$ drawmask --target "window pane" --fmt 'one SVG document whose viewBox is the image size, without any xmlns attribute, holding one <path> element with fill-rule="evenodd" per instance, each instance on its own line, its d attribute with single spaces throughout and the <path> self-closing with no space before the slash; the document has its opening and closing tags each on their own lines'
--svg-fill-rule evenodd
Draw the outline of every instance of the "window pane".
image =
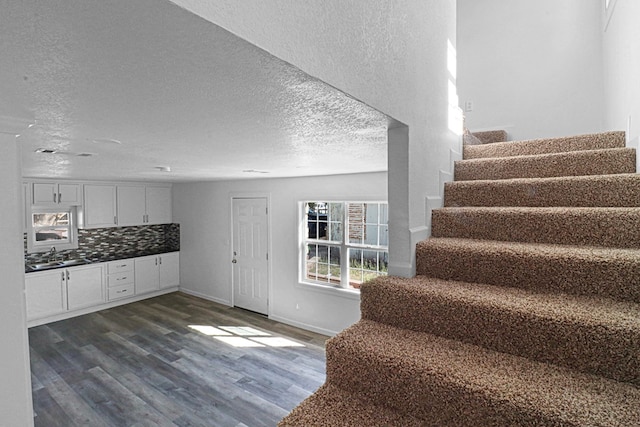
<svg viewBox="0 0 640 427">
<path fill-rule="evenodd" d="M 51 241 L 67 241 L 69 237 L 69 232 L 68 228 L 53 228 L 49 229 L 42 229 L 35 232 L 35 238 L 36 242 Z"/>
<path fill-rule="evenodd" d="M 36 227 L 54 226 L 65 225 L 69 225 L 69 216 L 68 212 L 64 212 L 60 213 L 37 213 L 33 214 L 33 226 Z"/>
<path fill-rule="evenodd" d="M 349 283 L 350 287 L 358 289 L 364 283 L 382 275 L 386 275 L 388 270 L 388 253 L 384 251 L 349 249 Z"/>
<path fill-rule="evenodd" d="M 329 215 L 328 219 L 331 221 L 335 221 L 342 222 L 343 220 L 343 214 L 344 210 L 343 207 L 343 203 L 329 203 L 328 210 L 328 215 Z"/>
<path fill-rule="evenodd" d="M 365 232 L 363 238 L 364 238 L 364 242 L 362 243 L 369 245 L 378 245 L 378 226 L 376 225 L 366 225 L 365 228 Z"/>
<path fill-rule="evenodd" d="M 388 237 L 388 225 L 384 224 L 386 225 L 381 225 L 379 228 L 379 245 L 382 246 L 388 246 L 389 242 Z"/>
<path fill-rule="evenodd" d="M 342 240 L 342 223 L 340 222 L 331 222 L 330 225 L 330 240 L 336 242 L 341 242 Z"/>
<path fill-rule="evenodd" d="M 377 224 L 379 219 L 378 216 L 378 208 L 379 204 L 375 203 L 368 203 L 366 204 L 365 205 L 365 217 L 366 223 L 373 224 Z"/>
<path fill-rule="evenodd" d="M 331 246 L 310 244 L 307 248 L 306 277 L 311 280 L 334 284 L 340 284 L 340 248 Z"/>
<path fill-rule="evenodd" d="M 364 233 L 365 205 L 361 203 L 349 203 L 348 206 L 349 239 L 350 243 L 358 244 L 362 244 L 364 239 Z"/>
</svg>

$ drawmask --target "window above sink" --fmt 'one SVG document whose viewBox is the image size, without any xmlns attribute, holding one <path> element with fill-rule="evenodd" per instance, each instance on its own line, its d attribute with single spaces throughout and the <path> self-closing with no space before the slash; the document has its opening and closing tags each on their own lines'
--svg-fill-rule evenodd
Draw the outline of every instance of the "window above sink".
<svg viewBox="0 0 640 427">
<path fill-rule="evenodd" d="M 28 252 L 45 252 L 54 248 L 58 250 L 74 249 L 78 247 L 76 219 L 76 207 L 46 208 L 32 207 L 27 227 L 27 232 L 28 236 L 27 245 Z"/>
</svg>

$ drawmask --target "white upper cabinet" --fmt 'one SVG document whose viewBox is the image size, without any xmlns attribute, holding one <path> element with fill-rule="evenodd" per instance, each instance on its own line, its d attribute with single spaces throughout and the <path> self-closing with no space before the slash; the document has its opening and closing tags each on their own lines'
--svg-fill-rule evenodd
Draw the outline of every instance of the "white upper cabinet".
<svg viewBox="0 0 640 427">
<path fill-rule="evenodd" d="M 77 183 L 42 182 L 41 182 L 34 182 L 32 190 L 32 204 L 39 206 L 51 206 L 64 205 L 71 206 L 80 205 L 82 202 L 82 198 L 81 185 Z"/>
<path fill-rule="evenodd" d="M 172 209 L 171 186 L 166 184 L 120 183 L 97 183 L 84 183 L 84 202 L 80 210 L 79 227 L 84 229 L 121 226 L 134 226 L 158 224 L 167 224 L 172 222 Z"/>
<path fill-rule="evenodd" d="M 172 202 L 171 187 L 147 186 L 146 189 L 146 224 L 166 224 L 172 222 Z"/>
<path fill-rule="evenodd" d="M 133 226 L 145 224 L 146 215 L 145 192 L 145 186 L 129 185 L 117 185 L 117 220 L 118 226 Z"/>
<path fill-rule="evenodd" d="M 116 186 L 108 184 L 84 184 L 84 201 L 83 210 L 80 223 L 83 228 L 88 228 L 111 227 L 117 226 L 116 195 Z"/>
<path fill-rule="evenodd" d="M 118 226 L 129 226 L 140 225 L 163 224 L 172 222 L 171 199 L 171 187 L 167 186 L 161 186 L 125 184 L 117 186 L 117 208 Z"/>
</svg>

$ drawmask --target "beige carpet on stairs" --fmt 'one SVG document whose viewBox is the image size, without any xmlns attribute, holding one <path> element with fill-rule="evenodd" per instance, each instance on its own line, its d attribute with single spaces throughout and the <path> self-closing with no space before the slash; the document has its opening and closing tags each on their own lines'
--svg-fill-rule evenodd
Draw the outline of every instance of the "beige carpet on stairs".
<svg viewBox="0 0 640 427">
<path fill-rule="evenodd" d="M 445 186 L 444 208 L 433 212 L 431 238 L 417 245 L 417 278 L 384 277 L 363 285 L 361 291 L 362 320 L 327 342 L 327 379 L 325 385 L 281 421 L 282 426 L 640 426 L 640 175 L 635 173 L 635 151 L 624 147 L 624 134 L 618 131 L 571 137 L 481 144 L 465 147 L 465 159 L 456 163 L 455 181 Z"/>
</svg>

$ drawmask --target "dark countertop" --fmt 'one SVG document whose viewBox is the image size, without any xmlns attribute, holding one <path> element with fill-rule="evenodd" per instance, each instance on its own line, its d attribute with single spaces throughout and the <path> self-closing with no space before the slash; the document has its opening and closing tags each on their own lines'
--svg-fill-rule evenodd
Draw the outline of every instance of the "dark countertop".
<svg viewBox="0 0 640 427">
<path fill-rule="evenodd" d="M 60 265 L 54 265 L 41 269 L 34 269 L 30 267 L 30 265 L 46 263 L 46 261 L 28 264 L 25 263 L 25 273 L 30 273 L 48 271 L 64 268 L 69 268 L 73 267 L 120 260 L 169 253 L 180 251 L 172 248 L 167 248 L 163 250 L 149 251 L 142 251 L 134 253 L 118 254 L 108 254 L 97 256 L 82 258 L 76 258 L 73 265 L 65 265 L 61 259 Z"/>
</svg>

